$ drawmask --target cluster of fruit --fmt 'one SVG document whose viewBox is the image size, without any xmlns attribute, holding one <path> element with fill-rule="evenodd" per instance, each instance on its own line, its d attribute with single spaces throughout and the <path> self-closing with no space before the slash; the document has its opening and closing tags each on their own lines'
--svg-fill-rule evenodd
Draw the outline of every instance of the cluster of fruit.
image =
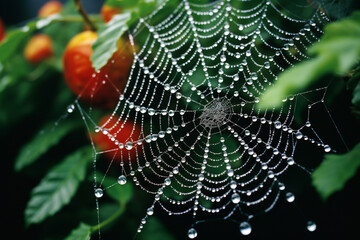
<svg viewBox="0 0 360 240">
<path fill-rule="evenodd" d="M 86 104 L 101 109 L 111 109 L 115 107 L 126 84 L 127 78 L 132 64 L 133 56 L 130 44 L 128 40 L 124 38 L 118 40 L 118 49 L 104 67 L 98 71 L 93 68 L 90 58 L 93 52 L 92 45 L 97 40 L 97 32 L 85 29 L 70 40 L 64 50 L 62 59 L 64 79 L 68 87 L 74 94 L 79 99 Z M 24 50 L 24 56 L 27 61 L 33 65 L 37 65 L 44 61 L 53 57 L 54 53 L 53 45 L 51 37 L 43 33 L 38 33 L 31 37 Z M 140 135 L 140 126 L 135 125 L 130 121 L 122 122 L 114 116 L 110 119 L 114 124 L 118 122 L 117 126 L 124 125 L 116 139 L 118 142 L 123 142 L 129 138 L 135 128 L 136 136 Z M 64 6 L 58 1 L 49 1 L 41 7 L 38 13 L 38 18 L 46 18 L 54 14 L 60 14 Z M 90 137 L 98 148 L 104 151 L 115 147 L 111 140 L 100 132 L 96 133 L 91 133 Z M 102 18 L 105 23 L 109 22 L 115 14 L 121 13 L 121 9 L 110 6 L 103 5 L 100 13 Z M 6 34 L 4 25 L 0 18 L 0 43 L 4 39 Z M 105 115 L 98 123 L 100 127 L 109 119 L 109 115 Z M 114 128 L 108 131 L 111 134 L 116 133 L 120 128 Z M 112 159 L 114 154 L 105 154 L 106 157 Z M 131 152 L 129 156 L 136 157 Z M 114 160 L 121 161 L 119 157 Z"/>
</svg>

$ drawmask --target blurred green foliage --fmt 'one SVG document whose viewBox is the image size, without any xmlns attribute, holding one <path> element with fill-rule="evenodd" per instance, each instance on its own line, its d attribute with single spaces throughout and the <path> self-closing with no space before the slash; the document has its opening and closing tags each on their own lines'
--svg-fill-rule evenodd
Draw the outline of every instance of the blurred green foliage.
<svg viewBox="0 0 360 240">
<path fill-rule="evenodd" d="M 349 152 L 345 154 L 329 154 L 325 156 L 325 159 L 319 167 L 313 172 L 312 176 L 313 180 L 313 184 L 323 199 L 325 199 L 335 192 L 343 189 L 345 185 L 348 180 L 355 176 L 357 170 L 360 166 L 360 142 Z"/>
<path fill-rule="evenodd" d="M 140 219 L 143 213 L 139 209 L 145 208 L 146 203 L 140 195 L 139 190 L 130 183 L 123 186 L 115 185 L 116 179 L 110 176 L 102 180 L 109 197 L 103 204 L 111 209 L 104 212 L 105 220 L 98 222 L 89 219 L 89 213 L 94 211 L 93 197 L 89 204 L 88 195 L 81 195 L 83 181 L 88 186 L 93 179 L 93 151 L 79 121 L 71 118 L 66 121 L 57 120 L 58 114 L 64 112 L 66 106 L 75 99 L 67 89 L 62 78 L 62 53 L 68 41 L 77 33 L 83 30 L 84 26 L 81 17 L 77 12 L 73 1 L 68 1 L 60 15 L 46 19 L 37 19 L 29 21 L 26 25 L 18 29 L 10 29 L 6 39 L 0 46 L 0 131 L 3 138 L 13 129 L 19 125 L 26 123 L 26 118 L 31 115 L 41 115 L 41 121 L 34 126 L 27 126 L 32 132 L 33 137 L 27 136 L 28 143 L 23 145 L 19 151 L 14 166 L 16 170 L 31 174 L 35 171 L 37 177 L 42 179 L 32 191 L 25 212 L 25 221 L 27 225 L 36 224 L 44 224 L 52 218 L 69 225 L 59 236 L 47 236 L 46 238 L 71 240 L 80 239 L 88 239 L 98 233 L 100 225 L 103 232 L 110 231 L 107 226 L 128 215 Z M 279 80 L 263 97 L 260 107 L 267 107 L 276 105 L 289 95 L 298 93 L 325 76 L 333 74 L 349 75 L 348 88 L 353 94 L 354 112 L 360 112 L 360 69 L 355 67 L 358 62 L 360 54 L 360 13 L 356 12 L 351 17 L 328 25 L 322 39 L 309 50 L 315 57 L 292 68 L 280 75 Z M 116 42 L 139 18 L 145 16 L 162 4 L 163 0 L 127 0 L 121 1 L 107 0 L 105 4 L 123 8 L 123 12 L 115 17 L 108 24 L 104 24 L 98 16 L 92 16 L 99 24 L 98 39 L 94 45 L 93 64 L 94 68 L 101 69 L 116 50 L 117 46 Z M 349 152 L 341 155 L 326 155 L 324 163 L 313 173 L 313 184 L 325 200 L 333 193 L 342 189 L 347 181 L 355 174 L 359 166 L 360 150 L 359 144 Z M 38 31 L 50 35 L 54 42 L 55 56 L 39 65 L 31 65 L 23 58 L 23 49 L 29 38 Z M 146 240 L 175 239 L 159 219 L 152 217 L 148 221 L 140 238 Z M 58 153 L 55 149 L 57 144 L 68 144 L 68 151 Z M 138 210 L 127 207 L 134 201 L 139 205 Z M 138 223 L 129 223 L 131 233 L 135 231 Z M 75 212 L 70 211 L 69 203 L 80 208 Z M 65 220 L 61 220 L 61 209 L 68 214 Z M 96 172 L 96 178 L 103 179 L 103 173 Z M 229 145 L 234 150 L 237 145 L 235 141 Z M 77 215 L 68 223 L 72 215 Z M 54 230 L 57 226 L 52 227 L 49 234 Z"/>
</svg>

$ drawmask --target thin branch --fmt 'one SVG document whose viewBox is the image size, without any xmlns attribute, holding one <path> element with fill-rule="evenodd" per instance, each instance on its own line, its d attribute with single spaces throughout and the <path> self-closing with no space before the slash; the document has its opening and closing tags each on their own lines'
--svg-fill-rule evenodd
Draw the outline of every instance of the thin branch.
<svg viewBox="0 0 360 240">
<path fill-rule="evenodd" d="M 82 16 L 85 22 L 89 27 L 90 25 L 91 30 L 95 31 L 97 30 L 97 26 L 90 20 L 89 16 L 84 9 L 81 3 L 81 0 L 75 0 L 76 8 L 78 11 Z"/>
</svg>

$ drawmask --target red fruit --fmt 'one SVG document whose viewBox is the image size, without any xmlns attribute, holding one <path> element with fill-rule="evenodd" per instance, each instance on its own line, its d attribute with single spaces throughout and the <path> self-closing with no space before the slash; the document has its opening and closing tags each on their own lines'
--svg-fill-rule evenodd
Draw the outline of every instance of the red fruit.
<svg viewBox="0 0 360 240">
<path fill-rule="evenodd" d="M 53 56 L 53 51 L 52 42 L 51 38 L 47 35 L 43 34 L 37 34 L 32 37 L 27 44 L 24 50 L 24 57 L 30 62 L 34 64 L 36 64 L 44 60 Z"/>
<path fill-rule="evenodd" d="M 45 3 L 40 9 L 38 13 L 38 17 L 47 17 L 53 14 L 60 13 L 62 10 L 62 3 L 58 1 L 50 1 L 46 3 Z"/>
<path fill-rule="evenodd" d="M 131 120 L 127 119 L 126 121 L 120 119 L 116 116 L 106 115 L 99 120 L 98 126 L 100 127 L 100 131 L 95 133 L 91 133 L 90 136 L 92 140 L 97 148 L 104 152 L 105 157 L 110 160 L 114 159 L 114 161 L 120 162 L 122 158 L 124 163 L 127 163 L 136 161 L 136 142 L 140 137 L 141 130 L 141 126 L 137 124 L 134 124 Z M 128 150 L 125 147 L 126 142 L 130 142 L 134 143 L 132 149 Z M 102 130 L 106 129 L 107 135 L 104 134 Z M 120 149 L 119 145 L 123 144 L 123 148 Z M 142 151 L 138 151 L 138 155 L 140 155 Z M 112 137 L 114 138 L 112 142 Z"/>
<path fill-rule="evenodd" d="M 3 24 L 2 20 L 0 18 L 0 43 L 1 43 L 3 39 L 4 39 L 6 34 L 5 27 Z"/>
<path fill-rule="evenodd" d="M 125 87 L 129 71 L 131 67 L 133 56 L 129 46 L 122 38 L 118 42 L 118 50 L 104 67 L 103 66 L 98 74 L 93 67 L 90 59 L 92 52 L 92 44 L 97 38 L 97 33 L 90 31 L 84 31 L 71 39 L 66 48 L 63 57 L 64 71 L 64 75 L 66 82 L 69 87 L 78 97 L 89 105 L 101 108 L 112 108 L 116 106 L 119 97 Z"/>
<path fill-rule="evenodd" d="M 103 5 L 100 12 L 103 19 L 106 23 L 110 21 L 114 15 L 121 13 L 121 9 L 119 8 L 114 7 L 106 5 Z"/>
</svg>

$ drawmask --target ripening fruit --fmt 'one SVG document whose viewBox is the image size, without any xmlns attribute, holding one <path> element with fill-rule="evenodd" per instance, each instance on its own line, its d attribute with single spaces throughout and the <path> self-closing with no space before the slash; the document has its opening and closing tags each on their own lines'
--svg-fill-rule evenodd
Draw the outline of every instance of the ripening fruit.
<svg viewBox="0 0 360 240">
<path fill-rule="evenodd" d="M 4 26 L 2 21 L 0 18 L 0 44 L 4 38 L 5 38 L 6 34 L 5 26 Z"/>
<path fill-rule="evenodd" d="M 124 163 L 132 162 L 136 161 L 136 141 L 140 138 L 141 128 L 140 124 L 134 124 L 131 120 L 127 119 L 126 121 L 121 120 L 116 116 L 106 115 L 99 120 L 98 126 L 100 127 L 100 131 L 95 133 L 91 133 L 90 136 L 93 142 L 98 149 L 104 152 L 105 157 L 110 160 L 114 159 L 114 161 L 120 162 L 122 158 Z M 128 150 L 125 146 L 128 141 L 134 143 L 132 148 Z M 120 150 L 119 144 L 123 144 L 123 148 Z M 141 155 L 141 151 L 138 151 L 138 156 Z"/>
<path fill-rule="evenodd" d="M 40 9 L 38 13 L 38 17 L 44 17 L 44 18 L 54 14 L 59 13 L 62 11 L 62 7 L 63 7 L 61 2 L 57 1 L 50 1 L 46 3 L 40 8 Z"/>
<path fill-rule="evenodd" d="M 112 7 L 114 6 L 103 5 L 100 12 L 103 19 L 106 23 L 110 21 L 114 15 L 121 13 L 121 9 L 120 8 Z"/>
<path fill-rule="evenodd" d="M 27 44 L 24 51 L 24 55 L 25 59 L 31 63 L 36 64 L 40 63 L 40 62 L 53 56 L 53 52 L 52 41 L 50 37 L 48 35 L 44 34 L 37 34 L 32 37 Z"/>
<path fill-rule="evenodd" d="M 121 39 L 118 42 L 118 51 L 114 53 L 112 57 L 106 65 L 97 73 L 93 67 L 90 59 L 92 52 L 92 44 L 97 38 L 97 33 L 90 31 L 84 31 L 71 39 L 66 48 L 63 56 L 64 74 L 65 81 L 74 94 L 78 96 L 83 101 L 92 106 L 107 109 L 115 107 L 122 92 L 125 86 L 133 58 L 132 52 L 130 51 L 131 47 L 125 40 Z"/>
</svg>

